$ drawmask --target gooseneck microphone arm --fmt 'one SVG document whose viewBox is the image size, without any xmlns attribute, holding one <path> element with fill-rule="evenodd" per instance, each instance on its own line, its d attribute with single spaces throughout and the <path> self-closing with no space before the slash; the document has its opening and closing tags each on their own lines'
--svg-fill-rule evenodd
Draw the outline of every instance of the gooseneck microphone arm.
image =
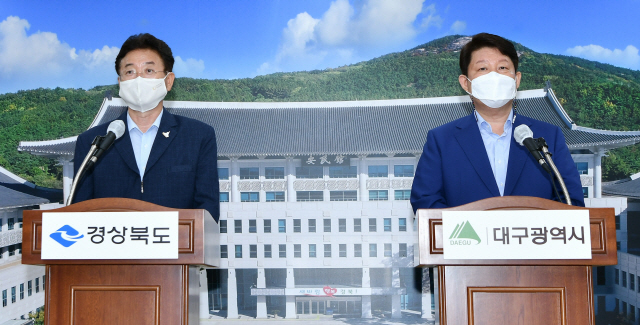
<svg viewBox="0 0 640 325">
<path fill-rule="evenodd" d="M 537 140 L 541 145 L 541 149 L 544 155 L 546 160 L 551 168 L 557 179 L 563 193 L 565 197 L 566 203 L 568 205 L 572 205 L 571 199 L 567 188 L 565 183 L 563 179 L 551 157 L 552 155 L 548 150 L 548 146 L 543 138 L 538 138 Z"/>
<path fill-rule="evenodd" d="M 102 136 L 96 136 L 93 141 L 89 151 L 87 154 L 78 170 L 78 171 L 73 180 L 69 195 L 66 204 L 67 206 L 71 204 L 75 195 L 75 191 L 79 181 L 83 177 L 87 170 L 86 166 L 89 161 L 94 154 L 103 138 Z"/>
</svg>

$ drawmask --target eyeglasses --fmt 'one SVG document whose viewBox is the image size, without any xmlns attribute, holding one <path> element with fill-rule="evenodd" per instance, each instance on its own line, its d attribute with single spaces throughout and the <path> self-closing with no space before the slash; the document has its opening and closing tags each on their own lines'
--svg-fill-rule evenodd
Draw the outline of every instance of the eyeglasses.
<svg viewBox="0 0 640 325">
<path fill-rule="evenodd" d="M 137 72 L 135 68 L 130 68 L 123 71 L 120 75 L 120 79 L 123 80 L 128 80 L 136 78 L 139 75 L 144 78 L 155 78 L 157 73 L 163 72 L 164 73 L 168 73 L 168 71 L 157 71 L 151 68 L 143 68 L 143 70 L 139 72 Z"/>
</svg>

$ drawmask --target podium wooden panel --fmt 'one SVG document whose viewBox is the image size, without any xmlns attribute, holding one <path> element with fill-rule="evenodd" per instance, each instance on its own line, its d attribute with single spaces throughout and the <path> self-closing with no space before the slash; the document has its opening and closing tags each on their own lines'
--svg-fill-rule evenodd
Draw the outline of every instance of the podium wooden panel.
<svg viewBox="0 0 640 325">
<path fill-rule="evenodd" d="M 204 266 L 214 267 L 219 265 L 219 228 L 207 210 L 183 209 L 172 209 L 133 199 L 110 198 L 85 201 L 55 210 L 31 210 L 23 212 L 23 264 L 46 265 L 45 302 L 45 324 L 53 325 L 64 324 L 78 325 L 89 324 L 93 325 L 110 324 L 190 325 L 199 324 L 199 267 Z M 104 212 L 140 211 L 179 211 L 178 259 L 134 260 L 41 260 L 42 230 L 42 212 Z"/>
<path fill-rule="evenodd" d="M 592 259 L 560 260 L 549 259 L 541 260 L 476 260 L 444 259 L 443 246 L 442 211 L 527 210 L 552 210 L 583 209 L 544 199 L 529 197 L 495 197 L 448 209 L 424 209 L 417 212 L 419 235 L 419 266 L 437 266 L 437 286 L 439 321 L 441 325 L 524 324 L 531 325 L 577 325 L 594 324 L 594 317 L 592 282 L 592 265 L 617 265 L 617 253 L 615 227 L 615 213 L 613 208 L 589 208 L 592 251 Z"/>
</svg>

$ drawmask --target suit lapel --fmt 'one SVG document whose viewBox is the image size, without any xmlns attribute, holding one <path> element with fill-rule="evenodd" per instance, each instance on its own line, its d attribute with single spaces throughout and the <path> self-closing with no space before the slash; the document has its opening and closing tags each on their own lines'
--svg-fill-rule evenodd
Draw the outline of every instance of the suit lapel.
<svg viewBox="0 0 640 325">
<path fill-rule="evenodd" d="M 165 109 L 161 120 L 160 125 L 153 144 L 146 167 L 145 173 L 149 171 L 159 159 L 169 146 L 178 133 L 178 127 L 177 122 L 174 115 L 170 113 Z"/>
<path fill-rule="evenodd" d="M 500 196 L 500 193 L 492 171 L 491 167 L 481 135 L 473 115 L 469 115 L 468 117 L 461 120 L 459 122 L 456 126 L 457 128 L 454 134 L 455 137 L 474 169 L 491 193 L 492 196 Z"/>
<path fill-rule="evenodd" d="M 117 119 L 119 119 L 125 122 L 125 132 L 123 136 L 119 140 L 115 141 L 113 145 L 116 149 L 122 159 L 128 167 L 139 175 L 140 173 L 137 166 L 135 157 L 132 146 L 131 141 L 129 130 L 127 123 L 127 109 L 125 112 Z"/>
<path fill-rule="evenodd" d="M 521 175 L 528 157 L 529 153 L 527 149 L 516 142 L 512 135 L 509 154 L 507 174 L 505 183 L 504 196 L 511 195 L 511 194 Z M 530 126 L 531 122 L 525 117 L 520 115 L 516 117 L 516 121 L 512 127 L 512 134 L 516 127 L 523 124 Z"/>
</svg>

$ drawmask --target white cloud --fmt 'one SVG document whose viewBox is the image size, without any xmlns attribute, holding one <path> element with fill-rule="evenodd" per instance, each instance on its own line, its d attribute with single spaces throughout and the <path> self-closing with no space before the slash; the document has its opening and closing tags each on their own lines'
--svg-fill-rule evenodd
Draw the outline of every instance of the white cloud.
<svg viewBox="0 0 640 325">
<path fill-rule="evenodd" d="M 452 24 L 451 29 L 451 31 L 456 34 L 460 34 L 465 30 L 467 26 L 466 22 L 462 21 L 456 21 Z"/>
<path fill-rule="evenodd" d="M 79 50 L 60 40 L 55 33 L 39 31 L 31 34 L 27 33 L 30 28 L 29 21 L 14 16 L 10 16 L 0 23 L 0 93 L 44 87 L 80 88 L 89 89 L 97 85 L 114 84 L 118 81 L 114 66 L 115 59 L 120 49 L 116 47 L 106 45 L 98 49 L 87 50 L 83 49 Z M 202 76 L 204 69 L 204 61 L 191 59 L 184 60 L 176 56 L 176 66 L 181 72 L 180 76 L 198 77 Z"/>
<path fill-rule="evenodd" d="M 282 40 L 275 58 L 268 62 L 263 63 L 256 73 L 261 74 L 287 70 L 285 71 L 305 70 L 325 67 L 337 64 L 343 64 L 347 58 L 358 57 L 359 52 L 373 49 L 388 48 L 414 38 L 419 33 L 433 26 L 440 28 L 443 20 L 436 12 L 434 4 L 423 8 L 424 0 L 364 0 L 361 6 L 356 8 L 347 0 L 334 0 L 321 18 L 315 18 L 306 12 L 301 13 L 288 22 L 282 33 Z M 417 24 L 417 18 L 423 12 L 426 16 Z"/>
<path fill-rule="evenodd" d="M 617 66 L 638 70 L 640 67 L 640 57 L 638 48 L 632 45 L 628 45 L 624 50 L 616 49 L 613 50 L 605 48 L 599 45 L 595 45 L 591 44 L 586 46 L 576 46 L 565 51 L 570 55 L 610 64 Z"/>
<path fill-rule="evenodd" d="M 205 65 L 203 60 L 198 60 L 191 58 L 184 60 L 179 56 L 175 56 L 174 59 L 175 59 L 174 66 L 173 70 L 177 77 L 203 78 L 205 77 L 204 73 Z"/>
</svg>

